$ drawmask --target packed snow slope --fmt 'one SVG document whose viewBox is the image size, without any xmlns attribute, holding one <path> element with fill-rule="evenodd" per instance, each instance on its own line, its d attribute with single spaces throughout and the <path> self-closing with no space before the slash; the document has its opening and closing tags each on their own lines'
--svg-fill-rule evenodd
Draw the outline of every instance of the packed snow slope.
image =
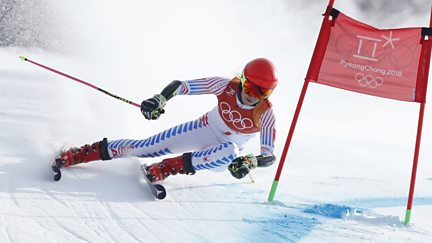
<svg viewBox="0 0 432 243">
<path fill-rule="evenodd" d="M 169 196 L 163 201 L 154 201 L 138 170 L 139 164 L 157 162 L 161 159 L 129 158 L 84 164 L 63 170 L 64 175 L 61 181 L 53 183 L 49 167 L 50 160 L 62 146 L 77 146 L 103 139 L 144 138 L 173 125 L 194 119 L 212 108 L 217 103 L 214 96 L 178 96 L 169 101 L 164 115 L 157 121 L 146 121 L 138 109 L 73 81 L 21 61 L 18 56 L 22 55 L 82 79 L 109 91 L 138 103 L 160 91 L 172 80 L 216 76 L 232 77 L 248 60 L 260 56 L 271 58 L 279 69 L 280 84 L 271 97 L 277 119 L 277 157 L 281 153 L 320 25 L 326 2 L 293 3 L 289 5 L 283 1 L 191 1 L 172 1 L 157 3 L 128 0 L 121 4 L 112 2 L 56 1 L 71 46 L 62 52 L 28 48 L 0 47 L 0 242 L 431 242 L 432 235 L 432 116 L 427 103 L 411 225 L 403 225 L 410 178 L 418 114 L 418 104 L 387 100 L 316 85 L 310 85 L 279 185 L 274 204 L 267 203 L 267 198 L 277 167 L 259 168 L 252 172 L 255 183 L 248 177 L 238 181 L 227 172 L 218 173 L 203 171 L 192 176 L 178 175 L 164 181 Z M 428 20 L 427 11 L 399 24 L 424 25 Z M 366 22 L 353 5 L 338 3 L 348 12 Z M 245 152 L 259 153 L 259 141 L 258 137 L 250 142 Z"/>
</svg>

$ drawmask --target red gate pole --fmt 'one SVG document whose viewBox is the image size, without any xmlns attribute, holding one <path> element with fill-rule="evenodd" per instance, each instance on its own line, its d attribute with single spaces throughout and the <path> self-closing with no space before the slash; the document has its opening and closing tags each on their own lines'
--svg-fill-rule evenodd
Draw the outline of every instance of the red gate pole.
<svg viewBox="0 0 432 243">
<path fill-rule="evenodd" d="M 416 143 L 414 155 L 413 167 L 412 168 L 411 179 L 409 193 L 407 207 L 406 211 L 404 224 L 407 225 L 410 221 L 412 205 L 414 192 L 416 178 L 416 174 L 418 165 L 419 150 L 420 150 L 421 137 L 423 121 L 425 105 L 425 101 L 420 104 L 420 107 L 419 118 L 418 125 Z"/>
<path fill-rule="evenodd" d="M 416 141 L 413 163 L 409 193 L 405 218 L 404 224 L 407 225 L 410 223 L 411 212 L 413 200 L 418 162 L 421 140 L 422 129 L 426 99 L 426 93 L 428 76 L 429 72 L 431 52 L 431 45 L 432 37 L 430 34 L 427 40 L 422 39 L 423 43 L 420 60 L 421 59 L 419 67 L 420 68 L 424 69 L 418 72 L 424 76 L 418 78 L 423 82 L 424 87 L 423 96 L 420 106 L 418 125 Z M 429 27 L 432 28 L 432 7 L 431 5 L 430 22 Z"/>
<path fill-rule="evenodd" d="M 268 198 L 268 202 L 271 203 L 273 202 L 280 177 L 283 167 L 294 132 L 297 122 L 302 106 L 306 93 L 310 80 L 317 80 L 317 78 L 319 71 L 325 52 L 330 34 L 332 20 L 330 20 L 330 13 L 333 7 L 334 0 L 330 0 L 326 10 L 324 14 L 324 20 L 323 20 L 318 38 L 309 67 L 298 102 L 296 108 L 294 115 L 287 138 L 284 146 L 275 177 Z"/>
<path fill-rule="evenodd" d="M 270 193 L 268 197 L 268 202 L 273 202 L 281 173 L 291 141 L 294 133 L 295 128 L 301 109 L 303 102 L 307 89 L 309 82 L 307 78 L 304 83 L 298 103 L 295 112 L 291 125 L 286 141 L 284 147 L 282 154 L 277 170 L 274 181 L 273 182 Z"/>
</svg>

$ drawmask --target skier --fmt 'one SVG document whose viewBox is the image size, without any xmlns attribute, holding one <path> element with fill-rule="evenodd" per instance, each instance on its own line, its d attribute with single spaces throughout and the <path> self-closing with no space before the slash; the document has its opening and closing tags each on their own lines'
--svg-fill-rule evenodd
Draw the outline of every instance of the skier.
<svg viewBox="0 0 432 243">
<path fill-rule="evenodd" d="M 275 130 L 275 120 L 271 104 L 268 98 L 278 83 L 273 63 L 265 58 L 258 58 L 249 62 L 244 68 L 241 76 L 230 79 L 215 77 L 183 81 L 173 81 L 159 93 L 141 103 L 141 112 L 147 120 L 156 120 L 165 112 L 164 107 L 169 99 L 177 95 L 189 95 L 212 94 L 216 95 L 218 100 L 217 106 L 199 118 L 170 128 L 162 132 L 142 140 L 121 139 L 109 141 L 105 138 L 101 141 L 78 148 L 73 147 L 60 153 L 52 163 L 59 168 L 72 166 L 76 164 L 99 160 L 108 160 L 133 156 L 144 158 L 183 153 L 179 156 L 165 159 L 146 167 L 147 177 L 152 183 L 165 180 L 168 176 L 178 174 L 188 174 L 192 175 L 197 171 L 202 170 L 223 171 L 228 169 L 235 178 L 241 179 L 258 166 L 263 167 L 273 164 L 275 160 L 274 150 Z M 243 145 L 260 131 L 261 151 L 259 155 L 248 154 L 240 157 L 239 152 L 243 149 Z"/>
</svg>

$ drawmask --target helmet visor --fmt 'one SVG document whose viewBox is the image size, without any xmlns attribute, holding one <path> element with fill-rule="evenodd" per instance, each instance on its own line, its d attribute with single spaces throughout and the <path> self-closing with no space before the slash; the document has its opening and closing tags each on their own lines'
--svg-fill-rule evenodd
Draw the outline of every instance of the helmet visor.
<svg viewBox="0 0 432 243">
<path fill-rule="evenodd" d="M 273 91 L 272 89 L 268 89 L 260 87 L 256 85 L 247 79 L 246 78 L 243 74 L 241 77 L 241 81 L 242 89 L 247 95 L 255 97 L 261 100 L 268 98 Z"/>
</svg>

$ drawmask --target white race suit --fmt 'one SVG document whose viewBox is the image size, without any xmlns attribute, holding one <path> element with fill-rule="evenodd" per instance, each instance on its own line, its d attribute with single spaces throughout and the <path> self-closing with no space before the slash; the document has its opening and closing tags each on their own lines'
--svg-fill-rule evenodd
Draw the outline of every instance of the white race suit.
<svg viewBox="0 0 432 243">
<path fill-rule="evenodd" d="M 111 158 L 117 158 L 135 156 L 144 158 L 191 152 L 193 168 L 197 171 L 207 169 L 218 171 L 224 171 L 232 161 L 239 156 L 239 152 L 245 143 L 258 133 L 260 133 L 261 155 L 274 155 L 275 125 L 275 119 L 270 102 L 266 99 L 254 106 L 243 105 L 240 101 L 240 81 L 238 77 L 231 79 L 216 77 L 182 81 L 180 86 L 175 91 L 175 95 L 188 95 L 215 94 L 219 100 L 217 106 L 199 118 L 173 127 L 145 139 L 139 140 L 124 139 L 108 141 L 108 151 Z"/>
</svg>

